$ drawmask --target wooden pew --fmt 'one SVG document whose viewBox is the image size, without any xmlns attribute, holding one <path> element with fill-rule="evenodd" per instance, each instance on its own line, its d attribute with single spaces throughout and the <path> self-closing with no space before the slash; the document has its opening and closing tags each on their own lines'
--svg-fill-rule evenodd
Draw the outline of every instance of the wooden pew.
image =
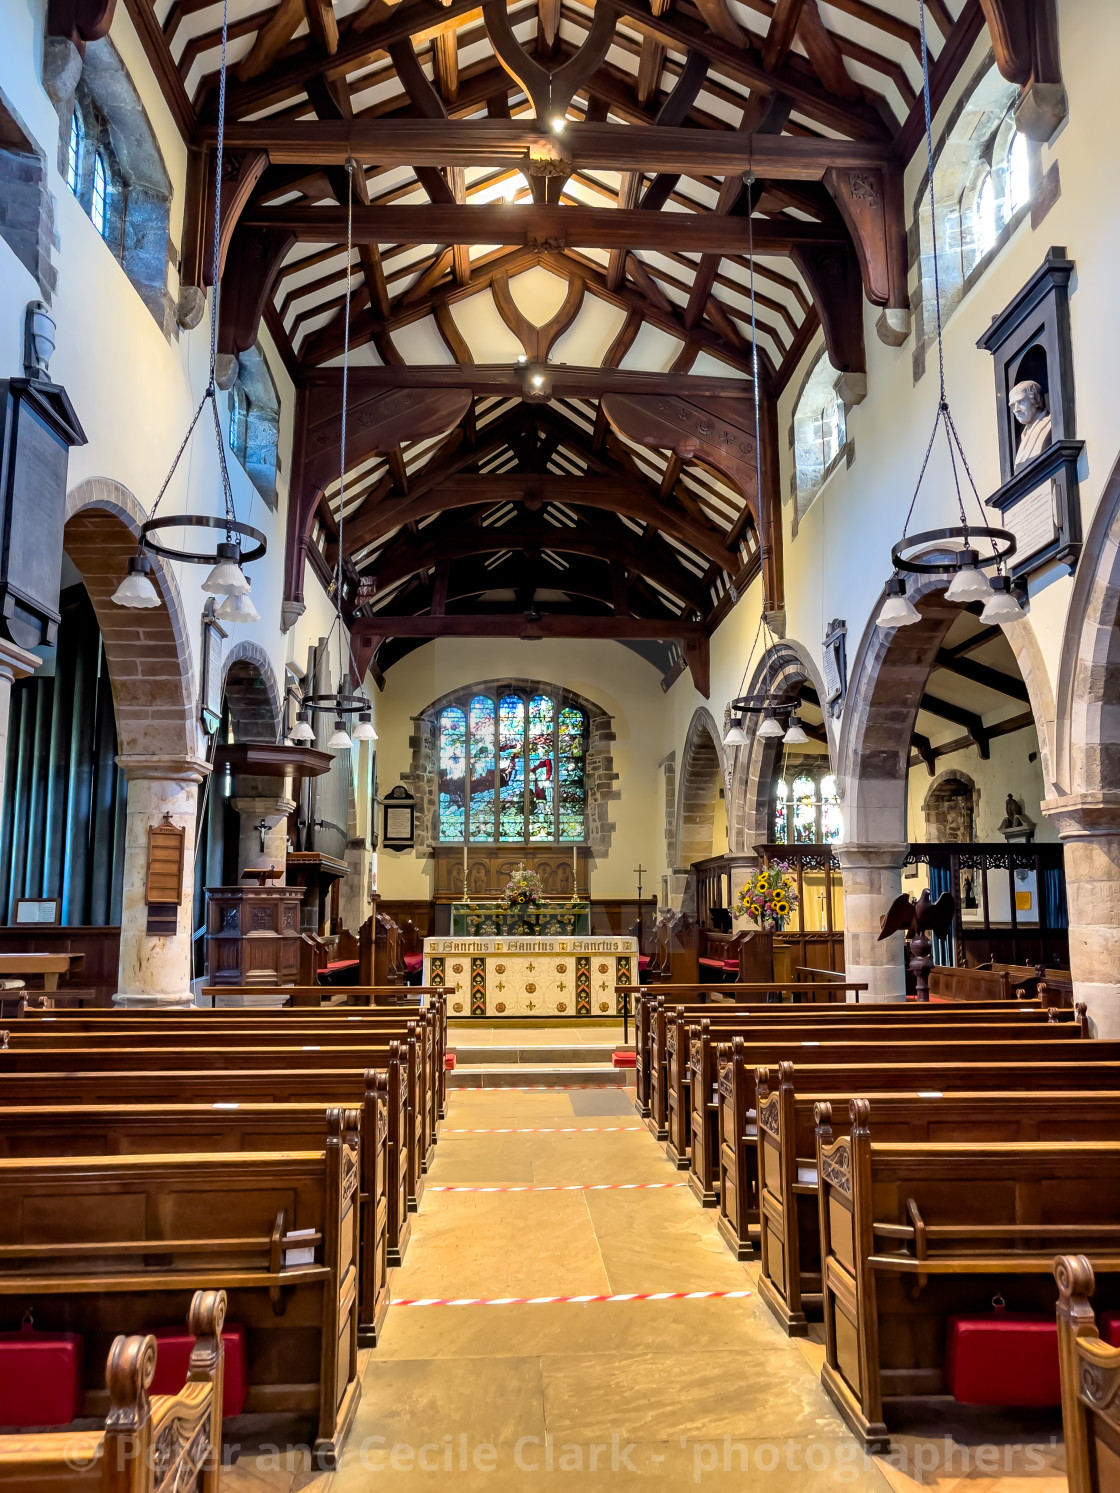
<svg viewBox="0 0 1120 1493">
<path fill-rule="evenodd" d="M 953 966 L 948 967 L 933 965 L 929 972 L 929 999 L 963 1002 L 995 999 L 1010 1002 L 1016 998 L 1016 987 L 1007 971 Z"/>
<path fill-rule="evenodd" d="M 1101 1340 L 1091 1302 L 1096 1283 L 1094 1269 L 1086 1255 L 1060 1256 L 1052 1266 L 1058 1288 L 1057 1326 L 1066 1468 L 1069 1493 L 1115 1493 L 1120 1486 L 1120 1349 Z"/>
<path fill-rule="evenodd" d="M 213 1029 L 188 1017 L 186 1027 L 166 1017 L 167 1028 L 154 1031 L 107 1030 L 103 1033 L 70 1033 L 51 1026 L 37 1030 L 21 1025 L 0 1033 L 0 1074 L 79 1068 L 86 1071 L 141 1071 L 147 1067 L 208 1070 L 265 1068 L 350 1069 L 355 1078 L 370 1068 L 387 1066 L 395 1052 L 403 1064 L 403 1126 L 399 1133 L 392 1125 L 392 1144 L 401 1148 L 407 1157 L 409 1209 L 415 1211 L 423 1192 L 423 1177 L 434 1140 L 434 1073 L 424 1035 L 410 1024 L 406 1034 L 398 1037 L 393 1030 L 372 1031 L 366 1036 L 303 1029 L 289 1032 L 288 1043 L 276 1042 L 272 1031 Z"/>
<path fill-rule="evenodd" d="M 64 1431 L 0 1436 L 0 1489 L 5 1493 L 44 1493 L 45 1488 L 63 1493 L 165 1493 L 169 1490 L 220 1493 L 224 1351 L 221 1336 L 226 1310 L 226 1293 L 221 1290 L 199 1290 L 193 1296 L 186 1322 L 194 1339 L 185 1386 L 174 1394 L 148 1396 L 157 1363 L 157 1339 L 144 1335 L 116 1335 L 108 1354 L 105 1372 L 106 1424 L 101 1432 Z"/>
<path fill-rule="evenodd" d="M 852 1094 L 795 1091 L 791 1064 L 782 1064 L 778 1086 L 771 1090 L 769 1069 L 757 1074 L 757 1174 L 759 1195 L 760 1295 L 791 1337 L 808 1332 L 807 1310 L 821 1311 L 820 1226 L 817 1208 L 816 1124 L 831 1123 L 834 1134 L 846 1133 Z M 877 1138 L 887 1141 L 1087 1140 L 1120 1138 L 1120 1091 L 1088 1092 L 1079 1087 L 1064 1091 L 1026 1093 L 1017 1086 L 1006 1091 L 964 1092 L 863 1092 L 873 1107 Z"/>
<path fill-rule="evenodd" d="M 92 1346 L 109 1323 L 125 1322 L 143 1332 L 175 1318 L 184 1293 L 226 1285 L 231 1317 L 246 1328 L 248 1367 L 247 1411 L 316 1418 L 315 1455 L 323 1468 L 334 1468 L 360 1396 L 357 1360 L 359 1208 L 358 1112 L 336 1109 L 326 1150 L 0 1160 L 0 1324 L 16 1327 L 28 1302 L 34 1303 L 36 1323 L 46 1330 L 79 1331 Z M 313 1251 L 313 1263 L 299 1263 L 306 1250 Z"/>
<path fill-rule="evenodd" d="M 252 995 L 282 996 L 287 998 L 285 1006 L 269 1008 L 269 1015 L 279 1010 L 333 1010 L 342 1007 L 370 1007 L 388 1010 L 399 1008 L 414 1009 L 423 1004 L 430 1004 L 455 992 L 458 986 L 405 986 L 398 984 L 357 983 L 353 985 L 335 986 L 314 983 L 285 986 L 223 986 L 203 985 L 200 990 L 200 1009 L 215 1010 L 219 1012 L 236 1011 L 239 1007 L 230 1005 L 216 1006 L 216 999 Z"/>
<path fill-rule="evenodd" d="M 817 1128 L 817 1152 L 826 1351 L 821 1383 L 866 1451 L 889 1451 L 890 1433 L 886 1418 L 901 1399 L 946 1393 L 945 1344 L 949 1316 L 988 1312 L 995 1296 L 1003 1295 L 1009 1311 L 1054 1312 L 1057 1297 L 1052 1271 L 1054 1251 L 1093 1251 L 1112 1295 L 1120 1267 L 1120 1142 L 889 1143 L 872 1140 L 870 1105 L 862 1098 L 853 1100 L 851 1134 L 835 1140 L 826 1121 Z"/>
<path fill-rule="evenodd" d="M 716 1012 L 697 1020 L 671 1012 L 666 1023 L 666 1153 L 678 1168 L 690 1168 L 690 1185 L 706 1206 L 714 1206 L 718 1139 L 718 1105 L 714 1097 L 717 1081 L 715 1044 L 729 1041 L 735 1034 L 760 1033 L 776 1030 L 773 1020 Z M 1078 1021 L 1071 1012 L 1061 1021 L 1058 1012 L 1008 1010 L 975 1015 L 971 1009 L 922 1018 L 938 1008 L 923 1006 L 898 1009 L 915 1014 L 877 1019 L 875 1007 L 855 1008 L 847 1021 L 828 1020 L 818 1023 L 806 1012 L 801 1022 L 780 1021 L 777 1027 L 795 1048 L 815 1039 L 840 1040 L 834 1033 L 857 1030 L 868 1039 L 921 1041 L 935 1038 L 954 1041 L 1017 1040 L 1027 1036 L 1037 1040 L 1063 1040 L 1088 1037 L 1088 1026 L 1083 1007 Z"/>
<path fill-rule="evenodd" d="M 1098 1043 L 1086 1044 L 1086 1057 L 1072 1070 L 1069 1064 L 1009 1059 L 990 1061 L 940 1061 L 933 1076 L 926 1061 L 854 1063 L 777 1063 L 779 1078 L 796 1073 L 799 1089 L 820 1093 L 895 1092 L 929 1092 L 924 1086 L 936 1081 L 938 1092 L 1063 1091 L 1080 1084 L 1089 1092 L 1116 1090 L 1120 1085 L 1120 1062 L 1096 1059 Z M 753 1257 L 759 1234 L 759 1204 L 757 1186 L 757 1069 L 749 1064 L 741 1038 L 718 1046 L 717 1057 L 720 1119 L 718 1232 L 740 1260 Z"/>
<path fill-rule="evenodd" d="M 330 1132 L 331 1112 L 320 1103 L 219 1103 L 168 1104 L 162 1103 L 91 1105 L 61 1103 L 0 1107 L 0 1157 L 12 1158 L 214 1152 L 297 1151 L 323 1148 Z M 359 1200 L 361 1211 L 359 1271 L 358 1346 L 375 1346 L 391 1299 L 388 1282 L 389 1172 L 387 1149 L 387 1083 L 370 1091 L 359 1111 L 361 1182 Z"/>
<path fill-rule="evenodd" d="M 410 1156 L 400 1137 L 405 1134 L 405 1092 L 400 1054 L 394 1049 L 383 1069 L 357 1073 L 346 1070 L 227 1070 L 218 1075 L 189 1068 L 86 1072 L 72 1067 L 56 1072 L 8 1074 L 0 1086 L 0 1107 L 63 1105 L 107 1106 L 133 1104 L 153 1107 L 161 1103 L 238 1106 L 307 1103 L 358 1108 L 362 1111 L 361 1132 L 376 1134 L 376 1109 L 384 1098 L 388 1126 L 385 1149 L 387 1210 L 387 1263 L 401 1265 L 411 1236 Z M 362 1147 L 363 1195 L 375 1196 L 377 1186 L 374 1147 Z M 369 1328 L 373 1322 L 373 1293 L 363 1298 L 362 1325 Z"/>
</svg>

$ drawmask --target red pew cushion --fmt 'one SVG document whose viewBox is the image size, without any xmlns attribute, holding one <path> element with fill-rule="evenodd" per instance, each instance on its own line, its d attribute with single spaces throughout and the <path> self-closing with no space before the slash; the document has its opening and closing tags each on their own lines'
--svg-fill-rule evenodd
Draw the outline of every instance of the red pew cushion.
<svg viewBox="0 0 1120 1493">
<path fill-rule="evenodd" d="M 456 1054 L 453 1052 L 447 1052 L 444 1056 L 445 1071 L 450 1071 L 455 1069 L 456 1065 Z"/>
<path fill-rule="evenodd" d="M 53 1334 L 36 1332 L 30 1327 L 25 1327 L 18 1333 L 0 1333 L 0 1425 L 7 1427 L 32 1428 L 66 1426 L 78 1417 L 81 1403 L 83 1355 L 82 1338 L 77 1333 Z"/>
<path fill-rule="evenodd" d="M 997 1311 L 983 1316 L 950 1316 L 947 1333 L 946 1380 L 949 1393 L 961 1403 L 1024 1407 L 1059 1405 L 1061 1397 L 1056 1324 L 1053 1315 Z"/>
<path fill-rule="evenodd" d="M 639 971 L 647 970 L 651 962 L 651 956 L 647 955 L 638 955 Z"/>
<path fill-rule="evenodd" d="M 1098 1318 L 1098 1330 L 1101 1338 L 1111 1346 L 1120 1348 L 1120 1312 L 1102 1313 Z"/>
<path fill-rule="evenodd" d="M 194 1339 L 191 1334 L 180 1329 L 159 1329 L 154 1334 L 157 1340 L 157 1361 L 150 1394 L 176 1394 L 186 1382 Z M 247 1394 L 246 1336 L 244 1327 L 226 1322 L 222 1335 L 224 1347 L 223 1418 L 242 1414 Z"/>
<path fill-rule="evenodd" d="M 628 1048 L 623 1050 L 617 1050 L 612 1053 L 612 1066 L 616 1069 L 630 1069 L 636 1067 L 636 1053 Z"/>
<path fill-rule="evenodd" d="M 422 969 L 423 965 L 423 955 L 418 953 L 416 954 L 405 954 L 403 960 L 406 971 L 410 973 L 416 972 Z"/>
</svg>

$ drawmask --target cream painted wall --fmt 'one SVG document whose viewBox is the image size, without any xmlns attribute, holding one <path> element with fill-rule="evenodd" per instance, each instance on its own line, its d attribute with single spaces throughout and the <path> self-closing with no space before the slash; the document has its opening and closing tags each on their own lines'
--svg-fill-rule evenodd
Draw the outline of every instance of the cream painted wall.
<svg viewBox="0 0 1120 1493">
<path fill-rule="evenodd" d="M 1115 349 L 1120 333 L 1120 285 L 1114 265 L 1120 201 L 1104 184 L 1114 181 L 1115 87 L 1110 63 L 1120 45 L 1120 7 L 1095 5 L 1089 0 L 1058 0 L 1062 64 L 1070 102 L 1069 119 L 1050 145 L 1042 147 L 1042 172 L 1057 162 L 1062 194 L 1036 230 L 1028 217 L 952 314 L 945 327 L 947 384 L 951 406 L 982 497 L 1000 481 L 992 358 L 975 341 L 1042 263 L 1051 245 L 1064 246 L 1077 265 L 1070 298 L 1078 437 L 1087 442 L 1080 486 L 1083 531 L 1087 528 L 1120 446 L 1115 416 Z M 848 435 L 855 441 L 855 462 L 834 472 L 791 535 L 791 502 L 783 503 L 786 574 L 786 633 L 821 669 L 824 630 L 834 617 L 847 620 L 849 662 L 873 617 L 891 570 L 890 546 L 900 536 L 939 397 L 935 349 L 928 349 L 926 375 L 913 384 L 913 338 L 898 350 L 883 346 L 874 332 L 875 310 L 864 305 L 869 395 L 848 413 Z M 760 587 L 757 582 L 720 628 L 712 643 L 712 713 L 719 719 L 739 680 L 757 623 Z M 1032 579 L 1029 621 L 1018 625 L 1036 638 L 1052 689 L 1057 676 L 1071 582 L 1063 566 Z M 1035 799 L 1052 790 L 1021 746 L 1028 733 L 994 741 L 990 765 L 968 752 L 964 769 L 994 780 L 983 807 L 1001 806 L 1008 790 Z M 957 522 L 944 452 L 930 466 L 911 528 L 926 529 Z M 788 383 L 779 404 L 780 491 L 789 493 L 792 458 L 787 442 L 797 390 L 824 340 L 818 336 Z M 667 699 L 665 750 L 679 754 L 694 710 L 705 703 L 683 675 Z M 984 31 L 934 122 L 935 139 L 990 48 Z M 905 190 L 908 222 L 925 166 L 924 149 L 909 163 Z M 926 774 L 911 774 L 911 796 Z M 938 769 L 956 764 L 956 757 L 938 760 Z M 1053 837 L 1041 823 L 1039 837 Z"/>
<path fill-rule="evenodd" d="M 196 329 L 168 342 L 57 170 L 59 120 L 40 82 L 46 0 L 0 0 L 0 27 L 6 43 L 0 53 L 0 89 L 44 153 L 55 210 L 57 287 L 50 307 L 57 324 L 57 345 L 50 376 L 65 386 L 90 442 L 70 453 L 69 486 L 95 475 L 120 482 L 149 512 L 207 382 L 210 338 L 209 313 Z M 305 581 L 306 611 L 286 635 L 279 630 L 295 393 L 277 350 L 263 325 L 259 339 L 281 400 L 277 510 L 269 509 L 228 447 L 229 395 L 219 394 L 218 409 L 238 517 L 266 533 L 269 553 L 248 570 L 260 623 L 231 628 L 226 650 L 245 640 L 255 642 L 269 657 L 282 692 L 287 661 L 306 668 L 307 650 L 329 632 L 334 617 L 322 586 L 309 566 Z M 142 100 L 172 182 L 171 236 L 178 249 L 185 192 L 186 150 L 149 67 L 125 6 L 118 4 L 110 35 Z M 222 513 L 221 486 L 211 417 L 205 412 L 162 503 L 161 512 Z M 0 241 L 0 360 L 4 373 L 21 374 L 23 313 L 28 301 L 40 298 L 38 284 L 5 244 Z M 173 565 L 183 604 L 184 627 L 197 674 L 205 568 L 191 565 Z M 179 290 L 175 265 L 169 267 L 170 293 Z"/>
<path fill-rule="evenodd" d="M 384 796 L 410 768 L 413 719 L 434 700 L 452 690 L 498 676 L 544 680 L 587 697 L 613 716 L 613 757 L 622 797 L 610 805 L 615 830 L 609 854 L 593 862 L 590 890 L 598 898 L 625 898 L 637 895 L 633 869 L 639 862 L 652 869 L 664 860 L 664 801 L 658 764 L 662 754 L 664 700 L 657 671 L 632 651 L 613 641 L 591 642 L 445 639 L 426 644 L 389 669 L 378 712 L 378 788 Z M 381 850 L 378 856 L 378 890 L 389 899 L 429 898 L 431 862 L 414 853 Z M 657 888 L 652 876 L 644 877 L 646 896 Z"/>
<path fill-rule="evenodd" d="M 1036 733 L 1029 729 L 991 741 L 989 761 L 981 760 L 975 748 L 936 758 L 936 776 L 930 777 L 924 765 L 911 768 L 908 780 L 908 836 L 913 842 L 929 839 L 922 805 L 931 788 L 947 770 L 956 769 L 972 779 L 979 793 L 974 838 L 983 841 L 1002 841 L 997 827 L 1004 817 L 1007 794 L 1011 794 L 1023 805 L 1026 816 L 1036 821 L 1035 840 L 1055 843 L 1058 837 L 1050 821 L 1038 812 L 1037 806 L 1042 796 L 1043 780 Z M 1035 762 L 1029 761 L 1031 752 L 1035 754 Z"/>
</svg>

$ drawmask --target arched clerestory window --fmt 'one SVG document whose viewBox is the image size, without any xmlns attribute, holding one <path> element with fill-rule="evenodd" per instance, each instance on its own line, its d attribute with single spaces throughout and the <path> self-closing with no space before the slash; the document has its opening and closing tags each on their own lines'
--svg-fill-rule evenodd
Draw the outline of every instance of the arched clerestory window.
<svg viewBox="0 0 1120 1493">
<path fill-rule="evenodd" d="M 439 841 L 486 844 L 583 843 L 586 838 L 586 764 L 588 725 L 585 710 L 564 699 L 562 694 L 508 690 L 498 694 L 470 691 L 443 707 L 438 716 Z"/>
</svg>

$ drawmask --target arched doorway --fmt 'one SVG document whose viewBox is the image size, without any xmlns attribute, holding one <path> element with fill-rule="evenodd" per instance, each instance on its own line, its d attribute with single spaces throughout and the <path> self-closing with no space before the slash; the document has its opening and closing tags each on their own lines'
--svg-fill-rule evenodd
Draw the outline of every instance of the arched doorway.
<svg viewBox="0 0 1120 1493">
<path fill-rule="evenodd" d="M 702 707 L 694 714 L 683 750 L 678 792 L 675 841 L 677 850 L 676 876 L 686 876 L 691 865 L 728 850 L 728 821 L 725 791 L 724 754 L 719 731 L 710 712 Z"/>
</svg>

